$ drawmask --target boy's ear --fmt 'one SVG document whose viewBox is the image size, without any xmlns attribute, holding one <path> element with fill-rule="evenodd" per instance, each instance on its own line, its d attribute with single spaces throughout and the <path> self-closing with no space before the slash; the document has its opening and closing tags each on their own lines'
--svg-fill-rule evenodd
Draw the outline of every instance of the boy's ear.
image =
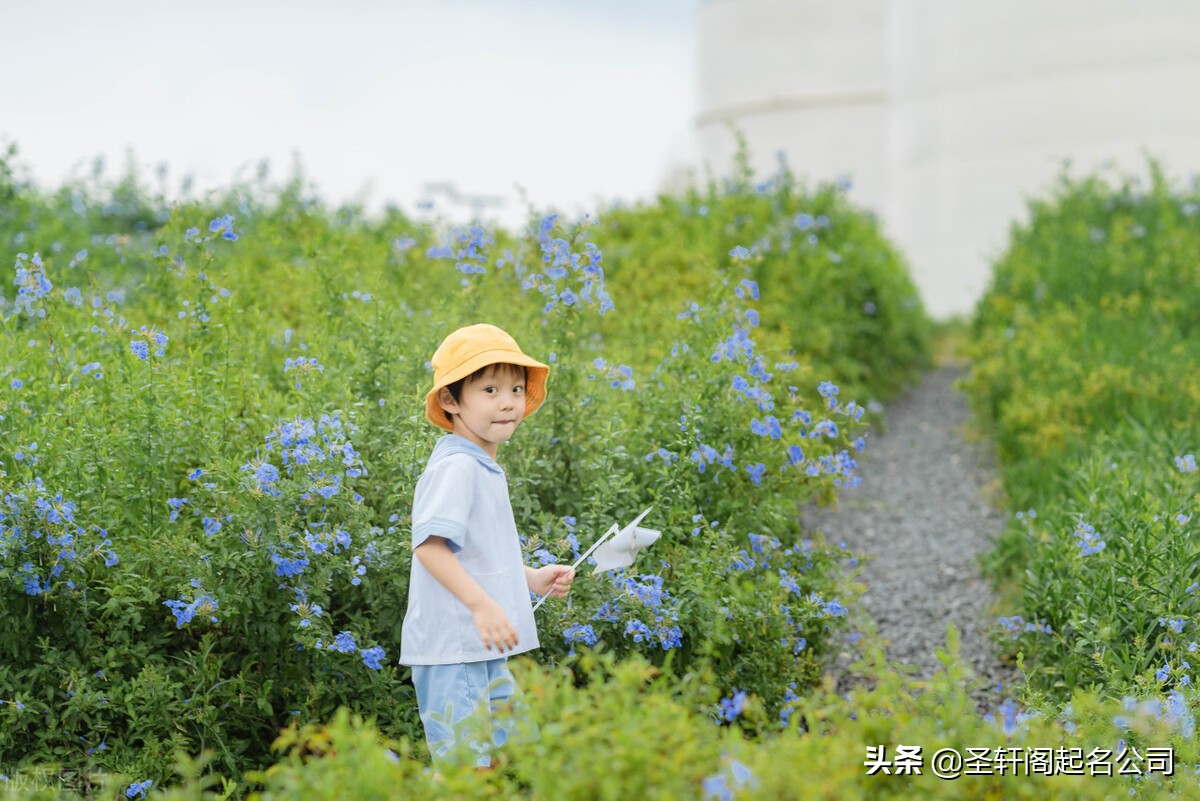
<svg viewBox="0 0 1200 801">
<path fill-rule="evenodd" d="M 445 412 L 452 413 L 457 413 L 459 405 L 447 387 L 443 387 L 438 390 L 437 398 L 439 405 Z"/>
</svg>

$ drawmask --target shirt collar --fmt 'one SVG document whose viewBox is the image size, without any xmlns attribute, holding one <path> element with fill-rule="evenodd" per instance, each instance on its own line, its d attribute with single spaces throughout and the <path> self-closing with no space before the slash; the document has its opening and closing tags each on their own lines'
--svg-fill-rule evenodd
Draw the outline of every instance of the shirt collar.
<svg viewBox="0 0 1200 801">
<path fill-rule="evenodd" d="M 462 453 L 472 456 L 484 467 L 493 472 L 503 474 L 502 468 L 477 444 L 457 434 L 447 434 L 439 439 L 430 457 L 430 465 L 450 455 Z"/>
</svg>

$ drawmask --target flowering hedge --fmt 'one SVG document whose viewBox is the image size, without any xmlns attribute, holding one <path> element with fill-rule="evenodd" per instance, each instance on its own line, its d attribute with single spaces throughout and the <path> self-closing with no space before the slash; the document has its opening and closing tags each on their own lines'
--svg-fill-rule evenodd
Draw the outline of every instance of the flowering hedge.
<svg viewBox="0 0 1200 801">
<path fill-rule="evenodd" d="M 751 697 L 777 727 L 808 688 L 851 599 L 839 573 L 847 552 L 798 527 L 797 506 L 857 484 L 855 456 L 866 446 L 864 403 L 902 382 L 922 353 L 911 343 L 872 356 L 891 369 L 849 374 L 788 341 L 773 283 L 783 259 L 708 237 L 677 291 L 637 298 L 627 282 L 634 261 L 688 253 L 686 244 L 636 231 L 681 208 L 673 198 L 619 218 L 633 233 L 612 257 L 595 223 L 542 214 L 518 233 L 323 207 L 295 185 L 235 188 L 215 207 L 186 202 L 170 211 L 128 179 L 116 187 L 69 186 L 50 196 L 20 183 L 6 164 L 12 202 L 0 210 L 0 236 L 14 253 L 14 277 L 0 297 L 0 773 L 46 764 L 82 778 L 110 770 L 162 786 L 177 754 L 212 750 L 217 770 L 232 778 L 269 761 L 268 745 L 283 726 L 329 720 L 340 705 L 375 717 L 391 736 L 420 737 L 408 671 L 395 665 L 406 596 L 411 493 L 437 433 L 420 415 L 431 353 L 445 333 L 464 323 L 492 320 L 553 365 L 549 399 L 502 454 L 529 563 L 571 559 L 611 525 L 654 505 L 650 524 L 665 536 L 627 572 L 580 577 L 570 602 L 552 601 L 540 611 L 541 659 L 550 663 L 587 648 L 644 659 L 676 671 L 711 670 L 729 715 Z M 742 205 L 751 203 L 765 222 L 778 197 L 731 188 L 709 190 L 714 211 L 687 224 L 753 232 Z M 870 235 L 838 269 L 869 285 L 876 269 L 902 271 Z M 888 293 L 904 276 L 877 287 L 880 308 L 911 303 Z M 839 200 L 850 230 L 872 230 L 869 220 Z M 842 218 L 828 213 L 822 229 L 838 237 Z M 655 321 L 653 342 L 633 336 L 645 321 Z M 789 188 L 787 214 L 807 201 Z"/>
<path fill-rule="evenodd" d="M 1193 706 L 1193 662 L 1200 666 L 1200 548 L 1195 544 L 1200 487 L 1194 456 L 1200 444 L 1200 335 L 1194 313 L 1200 305 L 1200 193 L 1175 186 L 1152 164 L 1150 180 L 1064 177 L 1052 196 L 1032 204 L 1029 222 L 1014 228 L 1009 248 L 997 264 L 993 285 L 977 309 L 974 368 L 968 387 L 994 430 L 1005 465 L 1005 485 L 1016 516 L 991 561 L 998 577 L 1022 572 L 1020 616 L 1002 618 L 1000 637 L 1024 653 L 1031 686 L 1061 700 L 1073 687 L 1095 685 L 1113 694 L 1158 695 L 1182 691 Z"/>
</svg>

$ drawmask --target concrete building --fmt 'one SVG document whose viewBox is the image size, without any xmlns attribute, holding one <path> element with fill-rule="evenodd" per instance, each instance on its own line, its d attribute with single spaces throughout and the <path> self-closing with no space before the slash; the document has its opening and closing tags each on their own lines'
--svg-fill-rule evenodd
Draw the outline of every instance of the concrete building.
<svg viewBox="0 0 1200 801">
<path fill-rule="evenodd" d="M 1075 174 L 1112 164 L 1127 172 L 1145 172 L 1147 154 L 1160 160 L 1170 175 L 1192 175 L 1200 164 L 1200 3 L 1178 0 L 1013 0 L 1005 3 L 967 3 L 960 0 L 706 0 L 699 11 L 699 106 L 697 129 L 700 157 L 719 174 L 729 169 L 736 146 L 730 124 L 745 133 L 755 168 L 769 174 L 781 149 L 796 174 L 818 179 L 853 178 L 853 198 L 880 214 L 886 230 L 906 253 L 929 312 L 938 317 L 970 312 L 987 284 L 991 260 L 1002 251 L 1011 222 L 1024 215 L 1027 197 L 1045 193 L 1068 159 Z"/>
</svg>

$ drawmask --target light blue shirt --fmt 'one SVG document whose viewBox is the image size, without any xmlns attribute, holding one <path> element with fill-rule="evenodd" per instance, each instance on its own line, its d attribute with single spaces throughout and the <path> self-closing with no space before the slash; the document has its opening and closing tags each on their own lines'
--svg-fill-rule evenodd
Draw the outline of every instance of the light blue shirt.
<svg viewBox="0 0 1200 801">
<path fill-rule="evenodd" d="M 502 607 L 517 633 L 518 645 L 504 657 L 538 648 L 539 644 L 519 540 L 509 497 L 506 476 L 498 464 L 475 443 L 451 433 L 438 441 L 415 488 L 412 515 L 412 545 L 414 549 L 431 536 L 443 537 L 468 574 Z M 429 573 L 414 554 L 411 567 L 407 609 L 401 633 L 400 665 L 432 665 L 488 661 L 503 655 L 485 647 L 467 607 Z"/>
</svg>

